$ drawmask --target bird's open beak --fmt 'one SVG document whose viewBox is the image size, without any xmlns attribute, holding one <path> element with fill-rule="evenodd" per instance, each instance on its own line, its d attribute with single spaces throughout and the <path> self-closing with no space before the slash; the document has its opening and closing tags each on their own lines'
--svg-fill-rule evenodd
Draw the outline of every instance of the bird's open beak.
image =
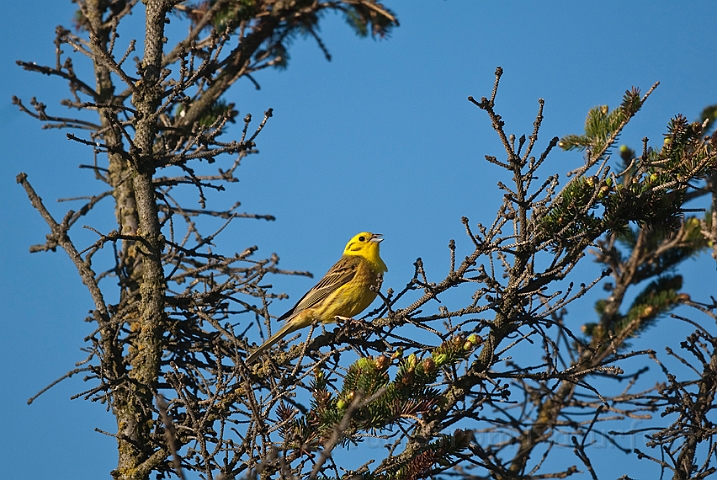
<svg viewBox="0 0 717 480">
<path fill-rule="evenodd" d="M 379 243 L 383 241 L 382 234 L 374 234 L 376 233 L 372 234 L 370 241 L 372 242 Z"/>
</svg>

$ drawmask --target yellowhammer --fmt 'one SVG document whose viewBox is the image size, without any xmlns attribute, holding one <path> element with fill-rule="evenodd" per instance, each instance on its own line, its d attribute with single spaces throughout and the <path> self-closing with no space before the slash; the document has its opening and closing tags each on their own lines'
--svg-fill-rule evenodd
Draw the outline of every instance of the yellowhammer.
<svg viewBox="0 0 717 480">
<path fill-rule="evenodd" d="M 379 255 L 379 244 L 383 239 L 381 234 L 362 232 L 353 237 L 347 244 L 339 261 L 331 267 L 319 282 L 300 299 L 294 307 L 280 317 L 279 320 L 287 320 L 284 325 L 246 359 L 246 363 L 250 363 L 257 359 L 262 353 L 288 334 L 315 322 L 330 323 L 335 322 L 337 317 L 352 317 L 360 313 L 373 302 L 382 283 L 383 273 L 387 271 L 387 267 Z"/>
</svg>

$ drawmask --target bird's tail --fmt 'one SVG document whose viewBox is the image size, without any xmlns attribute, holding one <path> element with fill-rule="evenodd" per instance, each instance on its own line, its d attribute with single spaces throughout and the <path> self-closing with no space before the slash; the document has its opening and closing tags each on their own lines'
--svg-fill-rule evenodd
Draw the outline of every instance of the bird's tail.
<svg viewBox="0 0 717 480">
<path fill-rule="evenodd" d="M 301 327 L 289 319 L 282 327 L 252 353 L 245 361 L 246 365 L 252 363 L 256 360 L 267 350 L 274 345 L 285 336 Z"/>
</svg>

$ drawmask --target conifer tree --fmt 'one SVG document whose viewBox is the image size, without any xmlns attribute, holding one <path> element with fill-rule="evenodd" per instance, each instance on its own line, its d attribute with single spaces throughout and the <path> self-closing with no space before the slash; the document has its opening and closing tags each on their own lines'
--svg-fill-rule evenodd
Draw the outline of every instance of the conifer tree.
<svg viewBox="0 0 717 480">
<path fill-rule="evenodd" d="M 338 10 L 359 35 L 386 36 L 398 22 L 393 12 L 376 0 L 344 0 L 328 2 L 264 0 L 144 1 L 144 11 L 136 0 L 78 0 L 74 29 L 57 29 L 55 66 L 18 62 L 23 68 L 68 81 L 70 97 L 62 103 L 83 113 L 70 119 L 37 100 L 14 99 L 18 107 L 47 126 L 71 130 L 67 137 L 91 149 L 95 161 L 87 166 L 106 189 L 60 219 L 50 213 L 24 173 L 16 178 L 50 229 L 45 242 L 32 251 L 66 251 L 93 299 L 86 359 L 66 376 L 83 372 L 89 388 L 78 396 L 105 403 L 116 419 L 118 463 L 111 475 L 118 480 L 198 476 L 202 478 L 342 478 L 411 479 L 446 476 L 485 478 L 564 478 L 583 471 L 598 479 L 593 436 L 602 435 L 619 450 L 658 464 L 675 479 L 705 478 L 714 473 L 714 416 L 717 302 L 693 299 L 683 288 L 682 262 L 709 249 L 717 259 L 716 185 L 717 143 L 709 122 L 715 111 L 707 107 L 700 122 L 678 115 L 665 124 L 664 140 L 631 147 L 617 145 L 620 134 L 654 90 L 627 89 L 618 107 L 599 106 L 588 111 L 584 132 L 542 142 L 543 100 L 528 137 L 511 135 L 500 114 L 499 67 L 490 96 L 469 100 L 491 124 L 505 151 L 484 158 L 505 173 L 495 193 L 504 198 L 490 226 L 461 221 L 471 248 L 464 251 L 448 238 L 446 272 L 429 272 L 419 257 L 405 286 L 380 292 L 378 307 L 364 318 L 342 319 L 328 333 L 311 326 L 305 341 L 282 340 L 272 354 L 251 365 L 244 363 L 255 339 L 248 331 L 271 324 L 270 304 L 283 295 L 268 288 L 264 279 L 277 274 L 306 274 L 277 268 L 278 257 L 256 258 L 256 246 L 233 252 L 217 252 L 212 242 L 230 222 L 243 218 L 273 220 L 272 215 L 240 213 L 237 205 L 213 207 L 206 194 L 236 180 L 237 166 L 255 150 L 271 110 L 258 121 L 244 116 L 223 96 L 241 78 L 255 83 L 258 70 L 288 66 L 290 42 L 298 36 L 312 37 L 329 57 L 317 31 L 323 14 Z M 648 328 L 660 328 L 667 317 L 694 325 L 695 332 L 682 342 L 683 352 L 632 347 Z M 650 414 L 665 420 L 649 433 L 651 452 L 626 449 L 619 438 L 640 434 L 627 429 L 607 432 L 599 426 L 607 422 Z M 113 201 L 116 229 L 94 229 L 96 241 L 84 246 L 72 241 L 77 228 L 101 202 Z M 352 464 L 336 452 L 345 447 L 359 448 L 370 439 L 380 439 L 387 449 Z M 574 151 L 583 164 L 569 172 L 558 171 L 546 161 L 556 147 Z M 145 19 L 144 39 L 121 44 L 119 35 L 130 12 Z M 186 38 L 167 44 L 165 25 L 178 17 L 190 27 Z M 664 382 L 642 391 L 635 388 L 650 363 L 665 375 Z M 575 301 L 600 286 L 605 290 L 592 312 L 575 310 Z M 577 278 L 575 266 L 591 258 L 602 267 L 596 278 Z M 80 78 L 72 62 L 80 55 L 91 60 L 94 78 Z M 692 377 L 676 376 L 667 363 L 672 358 L 692 367 Z M 575 462 L 557 466 L 547 460 L 567 448 Z M 239 139 L 225 138 L 232 121 L 243 125 Z M 200 208 L 186 203 L 186 189 L 193 192 Z"/>
</svg>

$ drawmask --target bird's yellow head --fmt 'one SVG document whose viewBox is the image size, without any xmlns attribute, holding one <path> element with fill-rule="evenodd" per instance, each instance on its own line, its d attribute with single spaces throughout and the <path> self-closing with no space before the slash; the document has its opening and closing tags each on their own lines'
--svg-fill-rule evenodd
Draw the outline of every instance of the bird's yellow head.
<svg viewBox="0 0 717 480">
<path fill-rule="evenodd" d="M 383 240 L 382 235 L 368 232 L 362 232 L 352 237 L 347 244 L 342 254 L 349 255 L 361 256 L 370 262 L 375 268 L 381 272 L 387 272 L 388 270 L 385 264 L 379 255 L 379 243 Z"/>
</svg>

